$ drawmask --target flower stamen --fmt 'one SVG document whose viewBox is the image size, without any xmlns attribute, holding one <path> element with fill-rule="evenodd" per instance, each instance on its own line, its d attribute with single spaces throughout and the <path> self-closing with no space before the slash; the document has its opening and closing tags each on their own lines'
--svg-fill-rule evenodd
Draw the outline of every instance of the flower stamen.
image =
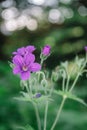
<svg viewBox="0 0 87 130">
<path fill-rule="evenodd" d="M 27 66 L 23 66 L 22 69 L 23 71 L 27 71 L 28 69 L 28 67 Z"/>
</svg>

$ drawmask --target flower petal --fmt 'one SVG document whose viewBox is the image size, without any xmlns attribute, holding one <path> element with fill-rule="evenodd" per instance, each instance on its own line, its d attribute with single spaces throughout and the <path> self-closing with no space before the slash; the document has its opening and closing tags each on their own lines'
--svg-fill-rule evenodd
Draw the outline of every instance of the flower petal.
<svg viewBox="0 0 87 130">
<path fill-rule="evenodd" d="M 25 53 L 25 47 L 22 47 L 17 50 L 17 51 L 19 55 L 24 55 Z"/>
<path fill-rule="evenodd" d="M 17 66 L 13 68 L 13 73 L 16 74 L 20 73 L 21 70 L 19 66 Z"/>
<path fill-rule="evenodd" d="M 30 72 L 28 71 L 26 72 L 22 72 L 20 75 L 22 80 L 26 80 L 29 79 L 30 75 Z"/>
<path fill-rule="evenodd" d="M 31 63 L 30 70 L 30 71 L 35 72 L 39 71 L 41 69 L 41 65 L 38 63 L 33 63 L 32 65 Z"/>
<path fill-rule="evenodd" d="M 16 52 L 11 53 L 14 55 L 15 55 L 18 53 Z"/>
<path fill-rule="evenodd" d="M 31 54 L 27 54 L 24 56 L 24 60 L 25 64 L 29 65 L 30 64 L 34 62 L 35 61 L 35 57 L 34 54 L 33 54 L 29 53 Z"/>
<path fill-rule="evenodd" d="M 13 60 L 13 64 L 20 65 L 18 66 L 22 65 L 23 61 L 23 57 L 19 55 L 16 55 L 14 56 L 12 62 Z"/>
<path fill-rule="evenodd" d="M 28 52 L 28 53 L 32 53 L 35 49 L 35 47 L 33 46 L 27 46 L 26 49 Z"/>
</svg>

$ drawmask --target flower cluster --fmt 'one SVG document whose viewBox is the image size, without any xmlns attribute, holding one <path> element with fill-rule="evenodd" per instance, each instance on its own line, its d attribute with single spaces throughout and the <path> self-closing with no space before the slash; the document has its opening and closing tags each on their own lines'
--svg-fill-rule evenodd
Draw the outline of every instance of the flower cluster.
<svg viewBox="0 0 87 130">
<path fill-rule="evenodd" d="M 35 47 L 33 46 L 26 46 L 28 47 L 24 47 L 17 49 L 17 51 L 12 53 L 15 55 L 13 56 L 12 61 L 15 66 L 13 69 L 13 73 L 15 74 L 19 74 L 22 80 L 28 80 L 30 76 L 31 71 L 32 72 L 36 72 L 40 70 L 41 69 L 41 65 L 39 63 L 35 62 L 35 54 L 34 56 L 33 52 L 35 49 Z"/>
</svg>

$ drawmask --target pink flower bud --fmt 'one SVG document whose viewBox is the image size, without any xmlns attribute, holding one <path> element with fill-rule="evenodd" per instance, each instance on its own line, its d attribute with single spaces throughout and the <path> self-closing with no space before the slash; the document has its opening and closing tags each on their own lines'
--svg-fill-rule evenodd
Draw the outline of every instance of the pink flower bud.
<svg viewBox="0 0 87 130">
<path fill-rule="evenodd" d="M 50 53 L 51 49 L 50 45 L 48 45 L 44 46 L 44 48 L 42 49 L 42 53 L 44 56 L 48 56 Z"/>
<path fill-rule="evenodd" d="M 87 53 L 87 46 L 84 47 L 84 48 Z"/>
</svg>

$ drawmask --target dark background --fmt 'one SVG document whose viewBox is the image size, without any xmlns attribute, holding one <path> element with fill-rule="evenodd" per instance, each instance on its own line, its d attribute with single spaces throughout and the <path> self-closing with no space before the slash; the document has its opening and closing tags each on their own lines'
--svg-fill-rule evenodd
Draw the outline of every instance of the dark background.
<svg viewBox="0 0 87 130">
<path fill-rule="evenodd" d="M 20 79 L 12 74 L 12 70 L 9 66 L 8 61 L 11 61 L 12 53 L 14 51 L 18 48 L 22 46 L 30 45 L 34 45 L 37 49 L 35 52 L 38 62 L 40 53 L 42 47 L 47 44 L 51 45 L 52 49 L 52 54 L 45 63 L 46 68 L 50 70 L 54 69 L 61 61 L 69 60 L 70 62 L 77 54 L 81 57 L 85 55 L 84 46 L 87 45 L 87 0 L 1 0 L 0 3 L 0 130 L 16 130 L 16 126 L 22 126 L 28 124 L 28 123 L 37 130 L 36 121 L 32 106 L 31 104 L 27 104 L 22 102 L 18 103 L 13 100 L 13 97 L 16 97 L 21 89 L 19 83 Z M 87 130 L 87 108 L 76 102 L 70 100 L 66 102 L 66 103 L 61 116 L 59 124 L 56 126 L 55 130 Z M 76 94 L 83 98 L 87 103 L 87 80 L 85 74 L 80 80 L 77 85 Z M 60 97 L 55 97 L 55 103 L 51 104 L 50 106 L 48 122 L 48 126 L 47 130 L 48 130 L 53 122 L 49 120 L 54 118 L 57 110 L 57 103 L 60 103 Z M 42 123 L 43 121 L 43 110 L 41 106 L 40 113 L 41 111 Z"/>
</svg>

